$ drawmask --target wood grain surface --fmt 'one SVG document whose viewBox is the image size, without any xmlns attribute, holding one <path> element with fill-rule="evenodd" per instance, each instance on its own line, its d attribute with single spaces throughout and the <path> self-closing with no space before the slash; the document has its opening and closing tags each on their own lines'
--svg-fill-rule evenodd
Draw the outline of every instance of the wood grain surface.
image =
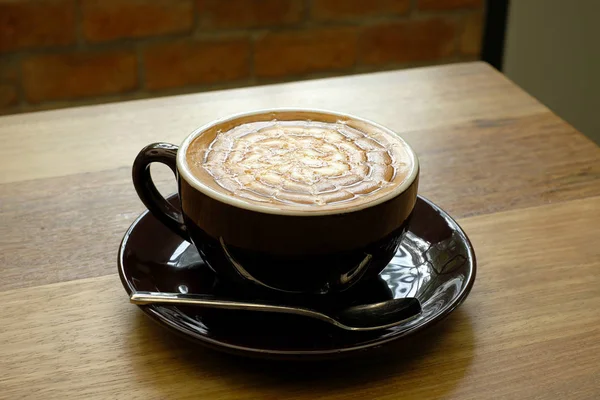
<svg viewBox="0 0 600 400">
<path fill-rule="evenodd" d="M 135 154 L 145 145 L 154 141 L 167 141 L 178 144 L 194 129 L 215 119 L 235 113 L 270 107 L 304 107 L 330 109 L 353 114 L 376 121 L 400 133 L 478 122 L 487 125 L 497 121 L 546 112 L 545 108 L 485 64 L 474 64 L 418 69 L 401 73 L 391 72 L 240 89 L 166 98 L 145 100 L 2 117 L 0 121 L 0 137 L 4 140 L 0 150 L 0 158 L 5 165 L 0 171 L 0 183 L 101 171 L 130 166 Z"/>
<path fill-rule="evenodd" d="M 0 300 L 4 306 L 0 316 L 0 399 L 105 398 L 149 399 L 180 398 L 313 398 L 600 399 L 600 250 L 597 244 L 600 231 L 600 148 L 483 62 L 311 81 L 0 117 Z M 382 356 L 330 365 L 275 364 L 235 358 L 190 346 L 150 322 L 128 301 L 116 274 L 116 253 L 123 233 L 143 208 L 130 181 L 130 165 L 141 146 L 156 141 L 180 142 L 193 128 L 231 113 L 278 106 L 318 107 L 356 114 L 391 127 L 408 140 L 420 156 L 422 171 L 420 192 L 457 217 L 473 241 L 479 262 L 478 277 L 471 296 L 448 320 L 423 335 L 396 344 Z M 162 191 L 169 192 L 176 188 L 171 174 L 162 169 L 155 171 Z"/>
<path fill-rule="evenodd" d="M 68 397 L 91 399 L 228 399 L 257 398 L 280 399 L 348 398 L 415 399 L 519 399 L 540 398 L 599 399 L 600 351 L 600 249 L 590 244 L 590 236 L 600 236 L 600 225 L 582 229 L 590 220 L 600 221 L 600 197 L 469 218 L 461 221 L 471 238 L 481 261 L 476 284 L 465 304 L 441 325 L 407 343 L 391 346 L 385 356 L 353 362 L 306 364 L 287 364 L 240 359 L 193 347 L 157 326 L 128 301 L 117 276 L 113 275 L 1 292 L 0 339 L 2 347 L 0 387 L 5 398 L 29 398 L 60 399 Z"/>
</svg>

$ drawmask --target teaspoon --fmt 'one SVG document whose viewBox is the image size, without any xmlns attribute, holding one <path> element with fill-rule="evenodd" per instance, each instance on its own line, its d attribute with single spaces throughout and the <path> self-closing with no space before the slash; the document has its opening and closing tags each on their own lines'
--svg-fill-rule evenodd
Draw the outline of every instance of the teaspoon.
<svg viewBox="0 0 600 400">
<path fill-rule="evenodd" d="M 263 302 L 259 303 L 234 300 L 205 295 L 157 292 L 138 291 L 131 294 L 129 302 L 139 305 L 157 304 L 188 305 L 205 307 L 210 308 L 240 310 L 298 315 L 320 320 L 345 330 L 354 331 L 369 331 L 385 329 L 395 326 L 415 317 L 421 313 L 421 305 L 418 299 L 412 297 L 393 299 L 375 303 L 358 305 L 343 308 L 331 313 L 326 313 L 310 308 L 292 306 Z"/>
</svg>

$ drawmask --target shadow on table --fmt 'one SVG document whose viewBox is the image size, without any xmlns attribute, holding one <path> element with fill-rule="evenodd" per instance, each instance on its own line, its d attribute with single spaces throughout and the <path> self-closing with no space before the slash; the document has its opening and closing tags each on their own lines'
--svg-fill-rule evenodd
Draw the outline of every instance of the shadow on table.
<svg viewBox="0 0 600 400">
<path fill-rule="evenodd" d="M 160 327 L 140 312 L 136 314 L 135 332 L 130 335 L 131 352 L 130 358 L 138 382 L 147 385 L 153 385 L 161 397 L 182 398 L 188 396 L 210 397 L 219 393 L 224 398 L 255 397 L 284 398 L 299 398 L 349 393 L 370 397 L 396 394 L 403 397 L 420 394 L 429 398 L 440 398 L 452 391 L 460 382 L 468 370 L 473 357 L 475 341 L 471 322 L 467 313 L 459 309 L 445 320 L 421 333 L 356 357 L 346 357 L 338 360 L 302 361 L 285 361 L 253 359 L 221 353 L 190 342 Z M 222 392 L 231 392 L 231 396 L 223 396 Z"/>
</svg>

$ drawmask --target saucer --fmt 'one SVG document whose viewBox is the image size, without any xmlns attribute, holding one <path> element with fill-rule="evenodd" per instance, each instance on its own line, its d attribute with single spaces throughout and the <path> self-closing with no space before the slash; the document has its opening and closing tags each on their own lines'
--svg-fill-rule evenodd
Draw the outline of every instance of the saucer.
<svg viewBox="0 0 600 400">
<path fill-rule="evenodd" d="M 189 339 L 218 350 L 244 355 L 273 358 L 312 358 L 333 357 L 374 348 L 414 334 L 446 317 L 463 302 L 468 295 L 474 282 L 476 273 L 476 260 L 472 246 L 463 230 L 449 215 L 427 199 L 419 195 L 409 229 L 396 255 L 376 280 L 366 283 L 359 288 L 336 301 L 349 305 L 380 301 L 391 298 L 418 297 L 422 306 L 422 314 L 387 330 L 363 332 L 348 332 L 315 320 L 296 316 L 228 310 L 214 310 L 189 306 L 151 305 L 139 306 L 142 311 L 160 324 Z M 149 211 L 145 211 L 133 223 L 126 233 L 121 243 L 118 256 L 118 270 L 123 286 L 129 295 L 134 291 L 156 291 L 207 294 L 232 297 L 231 289 L 221 284 L 210 268 L 202 261 L 194 246 L 183 240 L 159 222 Z M 168 199 L 173 205 L 179 204 L 177 194 Z"/>
</svg>

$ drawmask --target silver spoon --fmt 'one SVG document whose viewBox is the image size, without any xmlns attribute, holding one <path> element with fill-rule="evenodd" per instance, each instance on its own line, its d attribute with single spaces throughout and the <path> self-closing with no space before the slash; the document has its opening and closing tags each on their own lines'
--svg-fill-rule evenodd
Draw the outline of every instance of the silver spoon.
<svg viewBox="0 0 600 400">
<path fill-rule="evenodd" d="M 299 315 L 320 320 L 345 330 L 354 331 L 369 331 L 385 329 L 395 326 L 415 317 L 421 313 L 421 306 L 419 300 L 415 298 L 403 298 L 387 300 L 382 302 L 353 306 L 341 309 L 330 315 L 310 308 L 290 306 L 264 302 L 258 303 L 239 301 L 205 295 L 173 293 L 139 291 L 131 294 L 130 303 L 141 305 L 155 304 L 190 305 L 211 308 L 241 310 Z"/>
</svg>

